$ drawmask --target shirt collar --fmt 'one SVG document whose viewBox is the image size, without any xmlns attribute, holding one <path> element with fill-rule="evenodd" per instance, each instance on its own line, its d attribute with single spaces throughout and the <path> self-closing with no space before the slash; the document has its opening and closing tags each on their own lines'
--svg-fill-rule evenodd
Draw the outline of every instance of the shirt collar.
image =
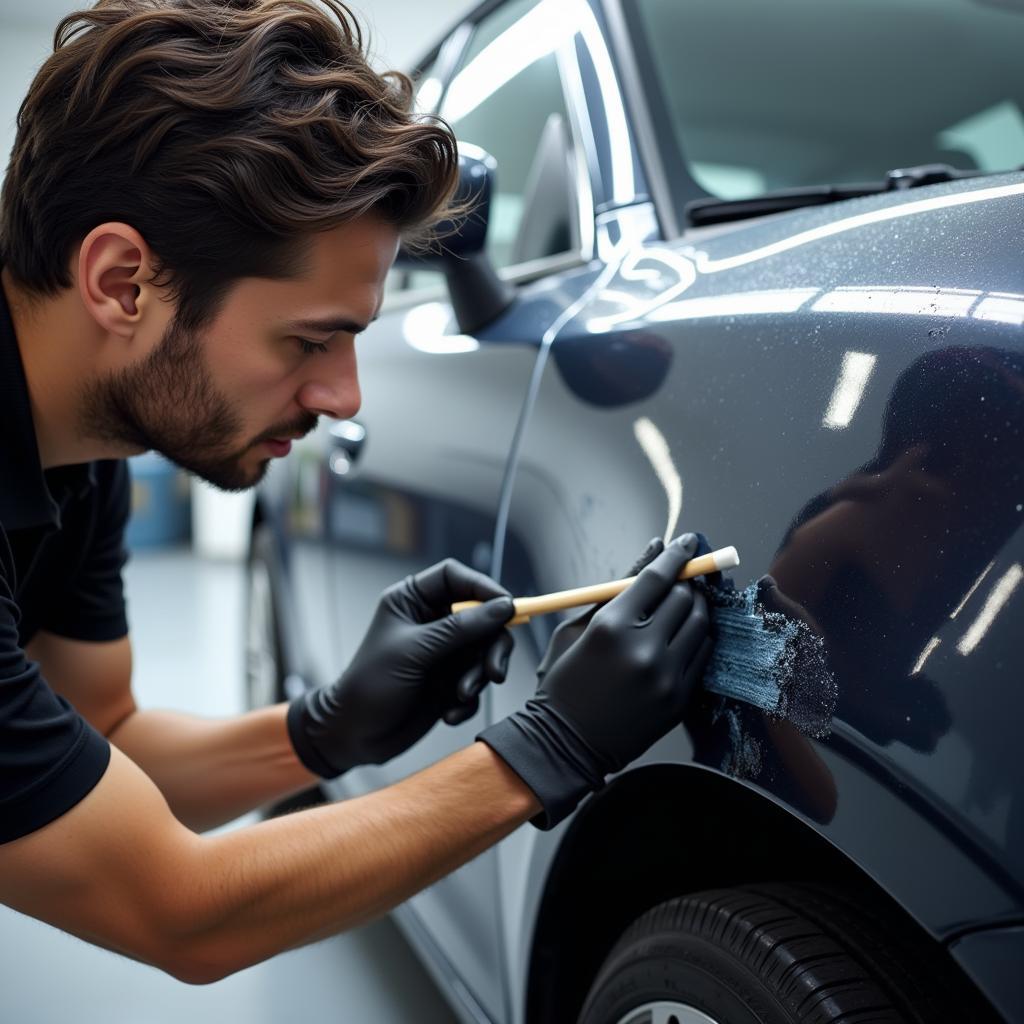
<svg viewBox="0 0 1024 1024">
<path fill-rule="evenodd" d="M 24 370 L 5 293 L 0 284 L 0 524 L 6 531 L 41 526 L 60 527 L 61 510 L 71 496 L 82 496 L 96 481 L 94 463 L 59 467 L 43 472 L 39 458 L 38 445 Z"/>
</svg>

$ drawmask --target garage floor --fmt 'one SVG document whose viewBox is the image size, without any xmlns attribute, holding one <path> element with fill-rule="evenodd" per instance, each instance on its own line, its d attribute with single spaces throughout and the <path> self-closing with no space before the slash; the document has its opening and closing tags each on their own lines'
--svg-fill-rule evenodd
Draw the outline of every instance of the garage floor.
<svg viewBox="0 0 1024 1024">
<path fill-rule="evenodd" d="M 20 1024 L 53 1024 L 73 1020 L 80 1024 L 198 1024 L 235 1019 L 251 1024 L 275 1024 L 296 1019 L 296 1010 L 311 1021 L 377 1024 L 450 1024 L 456 1019 L 393 924 L 386 919 L 349 933 L 278 957 L 211 986 L 193 987 L 0 907 L 0 986 L 3 1021 Z M 132 559 L 126 574 L 135 663 L 135 691 L 140 706 L 172 708 L 210 716 L 232 715 L 242 709 L 242 642 L 243 572 L 239 566 L 205 562 L 184 551 L 167 554 L 139 554 Z"/>
</svg>

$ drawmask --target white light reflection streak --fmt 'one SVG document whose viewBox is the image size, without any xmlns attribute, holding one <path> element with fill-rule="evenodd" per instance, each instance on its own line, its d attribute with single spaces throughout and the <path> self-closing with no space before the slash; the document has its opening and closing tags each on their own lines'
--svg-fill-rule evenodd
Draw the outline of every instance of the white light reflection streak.
<svg viewBox="0 0 1024 1024">
<path fill-rule="evenodd" d="M 447 120 L 455 122 L 466 116 L 503 86 L 536 61 L 554 52 L 579 30 L 581 2 L 567 3 L 563 0 L 544 0 L 486 46 L 450 83 L 442 114 Z"/>
<path fill-rule="evenodd" d="M 957 646 L 959 653 L 965 656 L 971 653 L 989 630 L 998 614 L 1011 597 L 1024 576 L 1024 571 L 1019 564 L 1015 563 L 1004 574 L 995 585 L 986 600 L 978 616 L 962 637 Z"/>
<path fill-rule="evenodd" d="M 634 421 L 634 433 L 637 440 L 652 466 L 667 495 L 669 507 L 668 519 L 664 538 L 666 545 L 671 538 L 681 515 L 683 496 L 683 483 L 672 458 L 669 446 L 664 436 L 657 426 L 647 416 Z"/>
<path fill-rule="evenodd" d="M 412 348 L 428 354 L 441 355 L 457 354 L 475 351 L 479 348 L 479 341 L 467 335 L 445 333 L 452 319 L 451 309 L 441 302 L 432 302 L 413 307 L 404 317 L 402 329 L 405 340 Z"/>
<path fill-rule="evenodd" d="M 619 89 L 610 55 L 604 38 L 591 7 L 581 0 L 572 5 L 577 9 L 577 16 L 583 38 L 591 57 L 598 80 L 605 111 L 610 153 L 612 165 L 612 198 L 615 203 L 626 203 L 634 201 L 636 189 L 633 161 L 633 153 L 623 99 Z"/>
<path fill-rule="evenodd" d="M 420 338 L 414 341 L 410 339 L 410 346 L 424 353 L 436 355 L 448 355 L 466 353 L 476 351 L 479 347 L 479 343 L 471 337 L 463 335 L 454 335 L 436 338 Z"/>
<path fill-rule="evenodd" d="M 950 619 L 954 620 L 962 610 L 976 591 L 995 564 L 993 560 L 987 566 L 966 593 L 961 601 L 950 615 Z"/>
<path fill-rule="evenodd" d="M 941 640 L 937 637 L 933 637 L 925 647 L 914 666 L 910 674 L 913 676 L 919 674 L 932 653 L 939 647 Z"/>
<path fill-rule="evenodd" d="M 626 309 L 612 315 L 590 318 L 587 322 L 587 329 L 594 333 L 607 332 L 624 323 L 644 316 L 656 307 L 685 292 L 696 280 L 696 273 L 691 262 L 669 250 L 657 249 L 649 249 L 627 253 L 620 263 L 618 274 L 623 280 L 649 284 L 651 270 L 658 279 L 667 271 L 674 272 L 677 278 L 676 283 L 645 300 L 617 290 L 603 289 L 598 298 L 605 301 L 621 301 Z M 647 271 L 637 269 L 640 262 L 661 263 L 663 268 L 659 271 L 652 267 Z"/>
<path fill-rule="evenodd" d="M 981 301 L 971 316 L 977 319 L 997 322 L 1020 326 L 1024 325 L 1024 301 L 1017 297 L 992 294 Z"/>
<path fill-rule="evenodd" d="M 813 304 L 813 310 L 819 312 L 842 312 L 892 314 L 900 313 L 912 315 L 942 317 L 965 317 L 982 292 L 978 291 L 962 291 L 909 288 L 896 289 L 880 288 L 842 288 L 826 293 Z"/>
<path fill-rule="evenodd" d="M 596 166 L 596 144 L 590 119 L 579 112 L 585 107 L 585 91 L 573 42 L 570 38 L 555 52 L 560 75 L 566 95 L 573 98 L 567 106 L 570 120 L 579 142 L 571 147 L 577 196 L 577 208 L 580 250 L 588 261 L 594 253 L 596 226 L 593 214 L 594 201 L 591 177 L 591 165 Z"/>
<path fill-rule="evenodd" d="M 651 204 L 631 206 L 600 214 L 595 219 L 595 229 L 598 256 L 603 262 L 607 263 L 620 258 L 619 254 L 622 250 L 641 246 L 657 237 L 659 229 Z"/>
<path fill-rule="evenodd" d="M 704 297 L 671 302 L 650 311 L 647 317 L 650 321 L 661 322 L 712 317 L 752 315 L 779 312 L 794 312 L 810 299 L 819 293 L 820 289 L 811 288 L 807 289 L 786 289 L 755 291 Z"/>
<path fill-rule="evenodd" d="M 443 88 L 441 80 L 431 76 L 423 82 L 417 92 L 415 101 L 417 111 L 421 113 L 432 113 L 436 108 L 441 98 Z"/>
<path fill-rule="evenodd" d="M 855 414 L 877 361 L 877 355 L 851 351 L 847 351 L 843 357 L 843 361 L 838 380 L 822 422 L 824 427 L 837 430 L 847 427 Z"/>
</svg>

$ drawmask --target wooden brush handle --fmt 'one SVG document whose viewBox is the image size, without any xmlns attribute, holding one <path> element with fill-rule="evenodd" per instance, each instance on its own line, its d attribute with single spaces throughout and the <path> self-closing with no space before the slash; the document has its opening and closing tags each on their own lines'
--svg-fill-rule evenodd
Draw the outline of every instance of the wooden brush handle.
<svg viewBox="0 0 1024 1024">
<path fill-rule="evenodd" d="M 605 583 L 539 596 L 514 599 L 515 615 L 506 625 L 517 625 L 527 622 L 533 616 L 570 608 L 605 602 L 613 598 L 630 586 L 637 577 L 634 576 Z M 720 571 L 726 571 L 739 565 L 739 557 L 734 547 L 726 547 L 689 560 L 680 572 L 679 579 L 684 580 Z M 457 613 L 482 603 L 478 601 L 463 601 L 452 603 L 452 612 Z"/>
</svg>

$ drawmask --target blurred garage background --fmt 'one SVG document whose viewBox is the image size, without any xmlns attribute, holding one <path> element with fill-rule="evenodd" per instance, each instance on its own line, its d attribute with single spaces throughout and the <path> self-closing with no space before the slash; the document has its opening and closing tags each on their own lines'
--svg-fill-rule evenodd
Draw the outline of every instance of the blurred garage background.
<svg viewBox="0 0 1024 1024">
<path fill-rule="evenodd" d="M 198 1024 L 227 1019 L 264 1024 L 292 1019 L 296 1012 L 313 1021 L 442 1024 L 455 1019 L 395 927 L 387 919 L 252 968 L 212 986 L 193 988 L 0 906 L 0 1020 L 7 1024 L 51 1024 L 71 1020 L 112 1024 Z M 190 482 L 158 456 L 148 455 L 132 460 L 135 516 L 129 538 L 133 553 L 125 576 L 135 658 L 134 685 L 140 706 L 185 710 L 212 718 L 243 711 L 243 523 L 250 512 L 251 496 L 229 496 Z M 0 0 L 0 148 L 5 166 L 13 143 L 17 110 L 37 68 L 49 53 L 58 20 L 79 7 L 71 0 Z M 369 33 L 375 66 L 406 69 L 472 5 L 468 0 L 367 0 L 349 4 Z"/>
</svg>

